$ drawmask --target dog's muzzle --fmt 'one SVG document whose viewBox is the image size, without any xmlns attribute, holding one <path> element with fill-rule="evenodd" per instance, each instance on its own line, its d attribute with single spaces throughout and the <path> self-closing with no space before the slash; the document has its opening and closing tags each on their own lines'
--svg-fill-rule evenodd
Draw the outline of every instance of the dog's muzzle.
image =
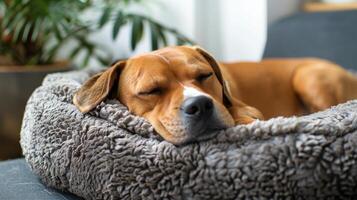
<svg viewBox="0 0 357 200">
<path fill-rule="evenodd" d="M 196 139 L 202 136 L 203 137 L 206 135 L 221 129 L 226 128 L 223 122 L 219 119 L 218 114 L 212 99 L 206 96 L 202 95 L 200 96 L 190 97 L 184 100 L 181 106 L 181 118 L 185 125 L 187 133 L 189 134 L 192 139 Z"/>
</svg>

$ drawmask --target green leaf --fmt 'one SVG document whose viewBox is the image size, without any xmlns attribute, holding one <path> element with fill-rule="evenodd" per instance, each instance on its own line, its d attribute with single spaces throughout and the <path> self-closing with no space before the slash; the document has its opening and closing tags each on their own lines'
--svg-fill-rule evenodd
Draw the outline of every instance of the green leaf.
<svg viewBox="0 0 357 200">
<path fill-rule="evenodd" d="M 46 62 L 48 63 L 52 62 L 58 51 L 63 45 L 64 43 L 62 42 L 60 42 L 58 43 L 51 48 L 50 48 L 46 54 L 47 54 L 47 58 L 45 58 Z"/>
<path fill-rule="evenodd" d="M 176 43 L 178 46 L 185 45 L 187 42 L 183 39 L 179 37 L 177 37 L 176 42 Z"/>
<path fill-rule="evenodd" d="M 138 43 L 139 43 L 143 36 L 143 33 L 144 27 L 142 18 L 138 16 L 134 16 L 133 21 L 132 27 L 131 40 L 131 49 L 134 50 L 135 50 Z"/>
<path fill-rule="evenodd" d="M 107 66 L 110 64 L 110 60 L 107 58 L 101 57 L 103 56 L 96 55 L 96 58 L 102 65 Z"/>
<path fill-rule="evenodd" d="M 57 39 L 60 40 L 62 39 L 62 36 L 59 25 L 55 25 L 53 26 L 54 32 L 54 34 Z"/>
<path fill-rule="evenodd" d="M 10 32 L 14 32 L 13 31 L 16 27 L 19 22 L 25 20 L 22 14 L 23 13 L 19 13 L 15 15 L 9 14 L 4 16 L 3 23 L 3 28 L 5 28 L 9 30 Z"/>
<path fill-rule="evenodd" d="M 86 67 L 88 64 L 92 55 L 93 51 L 93 49 L 88 49 L 87 53 L 82 64 L 82 67 Z"/>
<path fill-rule="evenodd" d="M 162 28 L 158 26 L 158 34 L 160 38 L 164 45 L 165 46 L 169 45 L 168 44 L 166 36 Z"/>
<path fill-rule="evenodd" d="M 27 25 L 26 23 L 22 36 L 22 41 L 24 42 L 29 41 L 31 35 L 30 30 L 31 30 L 33 26 L 32 25 L 34 24 L 29 23 Z"/>
<path fill-rule="evenodd" d="M 151 49 L 154 50 L 158 49 L 159 45 L 159 40 L 157 40 L 161 37 L 160 36 L 158 33 L 158 29 L 157 31 L 158 27 L 155 25 L 157 24 L 151 23 L 150 22 L 151 38 Z"/>
<path fill-rule="evenodd" d="M 26 21 L 25 20 L 21 20 L 16 26 L 14 29 L 14 31 L 12 35 L 13 42 L 16 42 L 20 40 L 20 36 L 22 39 L 21 35 L 21 31 L 22 33 L 26 25 Z"/>
<path fill-rule="evenodd" d="M 80 45 L 78 46 L 72 50 L 72 51 L 69 56 L 70 60 L 73 60 L 78 54 L 82 48 Z"/>
<path fill-rule="evenodd" d="M 93 44 L 89 42 L 85 36 L 83 35 L 76 35 L 75 37 L 79 43 L 79 46 L 81 46 L 88 49 L 93 48 Z"/>
<path fill-rule="evenodd" d="M 62 32 L 63 30 L 64 35 L 68 35 L 66 36 L 70 35 L 73 30 L 72 29 L 72 24 L 69 23 L 65 21 L 64 21 L 60 23 L 59 22 L 59 27 L 60 25 Z"/>
<path fill-rule="evenodd" d="M 9 7 L 6 11 L 4 16 L 3 17 L 3 22 L 2 24 L 4 28 L 10 29 L 15 26 L 17 25 L 17 24 L 20 20 L 24 20 L 24 16 L 28 10 L 28 8 L 24 6 L 26 5 L 21 5 L 19 6 L 15 6 Z"/>
<path fill-rule="evenodd" d="M 31 37 L 31 41 L 33 42 L 37 40 L 38 38 L 38 36 L 41 31 L 41 26 L 42 22 L 39 18 L 38 20 L 36 20 L 34 24 L 32 33 Z"/>
<path fill-rule="evenodd" d="M 104 8 L 102 15 L 99 20 L 99 28 L 101 28 L 109 21 L 112 9 L 112 7 L 108 6 Z"/>
<path fill-rule="evenodd" d="M 118 34 L 120 31 L 121 26 L 124 24 L 125 24 L 124 16 L 122 12 L 123 11 L 119 11 L 117 15 L 113 26 L 112 35 L 112 39 L 115 40 L 117 38 Z"/>
</svg>

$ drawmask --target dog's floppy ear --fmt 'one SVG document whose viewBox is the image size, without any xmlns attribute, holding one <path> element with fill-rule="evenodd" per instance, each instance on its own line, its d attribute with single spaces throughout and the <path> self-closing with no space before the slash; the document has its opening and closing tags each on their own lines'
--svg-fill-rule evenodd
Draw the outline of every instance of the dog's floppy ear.
<svg viewBox="0 0 357 200">
<path fill-rule="evenodd" d="M 75 93 L 73 100 L 74 105 L 83 113 L 87 113 L 94 108 L 101 102 L 110 95 L 111 91 L 117 86 L 118 82 L 119 75 L 121 71 L 125 66 L 125 61 L 121 61 L 114 64 L 109 68 L 105 71 L 101 73 L 95 75 L 85 82 L 79 90 Z"/>
<path fill-rule="evenodd" d="M 261 112 L 257 109 L 253 107 L 249 106 L 242 102 L 234 98 L 230 95 L 230 91 L 228 86 L 224 80 L 218 63 L 217 62 L 210 54 L 201 48 L 196 46 L 192 47 L 197 51 L 206 59 L 213 69 L 218 79 L 222 86 L 223 90 L 223 103 L 225 106 L 229 111 L 234 119 L 236 124 L 246 124 L 251 122 L 257 119 L 261 119 L 263 120 L 264 118 Z"/>
<path fill-rule="evenodd" d="M 218 63 L 208 52 L 204 50 L 201 47 L 195 46 L 193 48 L 202 55 L 211 66 L 213 69 L 216 76 L 218 80 L 221 84 L 223 89 L 223 104 L 228 108 L 232 106 L 232 100 L 230 95 L 226 84 L 224 80 Z"/>
</svg>

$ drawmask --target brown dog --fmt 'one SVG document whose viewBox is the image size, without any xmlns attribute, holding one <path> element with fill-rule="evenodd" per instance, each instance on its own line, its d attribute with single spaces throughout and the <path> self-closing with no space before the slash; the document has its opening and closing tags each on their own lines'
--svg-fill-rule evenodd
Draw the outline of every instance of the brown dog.
<svg viewBox="0 0 357 200">
<path fill-rule="evenodd" d="M 156 51 L 131 58 L 126 61 L 116 63 L 110 68 L 102 73 L 96 75 L 87 81 L 74 96 L 74 103 L 82 113 L 86 113 L 112 94 L 133 113 L 147 119 L 164 139 L 175 144 L 182 144 L 187 142 L 204 138 L 217 130 L 240 124 L 249 123 L 257 119 L 270 118 L 277 116 L 284 116 L 301 115 L 325 109 L 348 100 L 357 98 L 357 80 L 354 76 L 335 64 L 324 60 L 316 59 L 273 59 L 260 62 L 223 63 L 219 64 L 205 51 L 197 47 L 180 46 L 164 48 Z"/>
</svg>

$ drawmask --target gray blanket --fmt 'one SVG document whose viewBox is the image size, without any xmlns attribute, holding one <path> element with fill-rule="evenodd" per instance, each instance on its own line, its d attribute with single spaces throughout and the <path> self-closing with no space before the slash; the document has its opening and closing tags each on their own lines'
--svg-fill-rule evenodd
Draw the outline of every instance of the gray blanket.
<svg viewBox="0 0 357 200">
<path fill-rule="evenodd" d="M 83 116 L 72 103 L 72 95 L 95 70 L 73 72 L 48 75 L 42 85 L 36 90 L 28 101 L 21 133 L 21 143 L 24 155 L 34 173 L 38 175 L 43 182 L 49 186 L 74 193 L 87 199 L 328 199 L 357 199 L 357 101 L 351 101 L 325 111 L 302 117 L 277 118 L 266 121 L 257 121 L 250 125 L 238 126 L 222 131 L 214 139 L 179 147 L 175 146 L 157 137 L 151 125 L 143 119 L 130 114 L 127 109 L 116 100 L 108 100 L 100 105 L 93 111 Z"/>
</svg>

